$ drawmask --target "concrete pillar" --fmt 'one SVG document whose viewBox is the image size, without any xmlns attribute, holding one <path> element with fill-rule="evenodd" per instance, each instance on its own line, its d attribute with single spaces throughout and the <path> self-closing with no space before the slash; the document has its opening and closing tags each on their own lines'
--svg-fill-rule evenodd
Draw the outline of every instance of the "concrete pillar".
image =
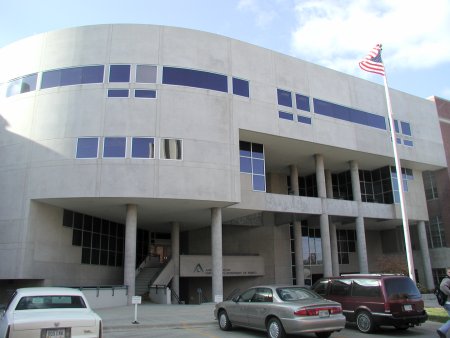
<svg viewBox="0 0 450 338">
<path fill-rule="evenodd" d="M 135 294 L 136 264 L 136 245 L 137 223 L 137 206 L 132 204 L 128 204 L 126 211 L 125 238 L 124 269 L 124 284 L 128 286 L 128 305 L 131 305 L 132 296 L 136 295 Z"/>
<path fill-rule="evenodd" d="M 294 242 L 296 273 L 296 285 L 305 286 L 304 281 L 305 277 L 304 273 L 303 252 L 302 232 L 301 221 L 294 221 Z"/>
<path fill-rule="evenodd" d="M 330 243 L 331 247 L 332 265 L 332 270 L 333 276 L 339 276 L 340 271 L 339 266 L 338 248 L 337 239 L 337 235 L 336 224 L 332 222 L 330 222 Z"/>
<path fill-rule="evenodd" d="M 175 293 L 179 298 L 180 292 L 179 294 L 180 264 L 180 226 L 178 222 L 173 222 L 171 230 L 171 243 L 172 259 L 174 263 L 174 275 L 172 279 L 172 288 Z"/>
<path fill-rule="evenodd" d="M 316 153 L 315 157 L 316 167 L 316 175 L 318 195 L 322 200 L 322 213 L 320 216 L 320 224 L 322 247 L 323 271 L 324 277 L 332 276 L 332 271 L 331 248 L 330 242 L 329 219 L 327 210 L 326 191 L 325 175 L 324 164 L 324 160 L 322 155 Z"/>
<path fill-rule="evenodd" d="M 222 249 L 222 212 L 221 208 L 211 208 L 211 237 L 212 259 L 212 301 L 216 303 L 222 301 L 223 297 L 223 272 Z"/>
<path fill-rule="evenodd" d="M 430 290 L 434 289 L 434 282 L 433 278 L 429 251 L 426 230 L 425 221 L 419 221 L 417 225 L 419 241 L 420 249 L 422 257 L 424 272 L 426 288 Z"/>
<path fill-rule="evenodd" d="M 290 182 L 293 195 L 298 196 L 299 196 L 299 187 L 298 174 L 298 170 L 296 166 L 294 165 L 290 165 Z"/>
<path fill-rule="evenodd" d="M 325 174 L 326 190 L 326 194 L 327 198 L 328 198 L 332 199 L 333 197 L 332 177 L 331 171 L 329 170 L 325 170 Z"/>
<path fill-rule="evenodd" d="M 362 216 L 362 204 L 360 184 L 359 171 L 358 163 L 355 161 L 351 161 L 350 165 L 352 188 L 353 197 L 354 201 L 358 202 L 358 215 L 356 219 L 356 227 L 357 245 L 358 253 L 359 273 L 368 273 L 368 267 L 367 250 L 365 232 L 364 218 Z"/>
</svg>

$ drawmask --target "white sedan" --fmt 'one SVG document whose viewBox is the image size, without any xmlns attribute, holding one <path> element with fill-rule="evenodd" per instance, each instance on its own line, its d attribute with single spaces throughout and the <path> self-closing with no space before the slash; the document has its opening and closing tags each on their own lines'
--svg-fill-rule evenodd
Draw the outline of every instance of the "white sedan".
<svg viewBox="0 0 450 338">
<path fill-rule="evenodd" d="M 27 337 L 54 338 L 65 338 L 69 337 L 74 338 L 80 337 L 87 338 L 98 338 L 102 337 L 102 320 L 89 306 L 84 294 L 80 290 L 69 288 L 43 287 L 37 287 L 35 288 L 25 288 L 17 289 L 10 299 L 5 309 L 0 310 L 0 338 L 23 338 Z"/>
</svg>

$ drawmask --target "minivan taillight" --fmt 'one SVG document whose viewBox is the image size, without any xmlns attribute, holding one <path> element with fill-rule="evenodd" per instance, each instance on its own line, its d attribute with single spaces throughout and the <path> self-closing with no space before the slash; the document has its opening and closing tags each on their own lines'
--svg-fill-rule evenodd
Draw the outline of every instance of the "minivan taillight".
<svg viewBox="0 0 450 338">
<path fill-rule="evenodd" d="M 335 306 L 331 307 L 319 307 L 301 308 L 295 311 L 293 315 L 300 316 L 319 316 L 320 312 L 323 311 L 328 311 L 329 315 L 342 313 L 342 308 L 339 306 Z"/>
</svg>

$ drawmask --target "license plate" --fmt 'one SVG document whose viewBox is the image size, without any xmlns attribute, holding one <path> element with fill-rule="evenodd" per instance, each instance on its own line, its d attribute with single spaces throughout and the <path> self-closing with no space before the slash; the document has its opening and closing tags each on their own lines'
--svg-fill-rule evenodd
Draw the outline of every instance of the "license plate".
<svg viewBox="0 0 450 338">
<path fill-rule="evenodd" d="M 327 310 L 319 310 L 319 317 L 329 317 L 329 311 Z"/>
<path fill-rule="evenodd" d="M 408 304 L 406 305 L 404 305 L 404 311 L 412 311 L 412 305 Z"/>
<path fill-rule="evenodd" d="M 48 338 L 63 338 L 70 337 L 70 332 L 69 335 L 66 335 L 66 328 L 57 328 L 55 329 L 44 329 L 43 331 L 43 335 L 41 335 L 41 337 Z"/>
</svg>

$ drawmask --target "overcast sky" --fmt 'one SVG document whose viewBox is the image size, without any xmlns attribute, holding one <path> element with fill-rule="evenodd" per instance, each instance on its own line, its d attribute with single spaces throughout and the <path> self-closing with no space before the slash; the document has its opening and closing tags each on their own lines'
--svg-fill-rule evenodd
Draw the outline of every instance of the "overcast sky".
<svg viewBox="0 0 450 338">
<path fill-rule="evenodd" d="M 20 1 L 0 0 L 0 48 L 21 38 L 52 30 L 75 26 L 106 23 L 145 23 L 189 28 L 216 33 L 248 42 L 382 84 L 382 77 L 359 70 L 358 63 L 377 43 L 383 43 L 383 57 L 390 87 L 424 98 L 434 95 L 450 100 L 450 0 L 377 0 L 170 0 L 24 0 Z M 0 71 L 6 65 L 0 65 Z"/>
</svg>

